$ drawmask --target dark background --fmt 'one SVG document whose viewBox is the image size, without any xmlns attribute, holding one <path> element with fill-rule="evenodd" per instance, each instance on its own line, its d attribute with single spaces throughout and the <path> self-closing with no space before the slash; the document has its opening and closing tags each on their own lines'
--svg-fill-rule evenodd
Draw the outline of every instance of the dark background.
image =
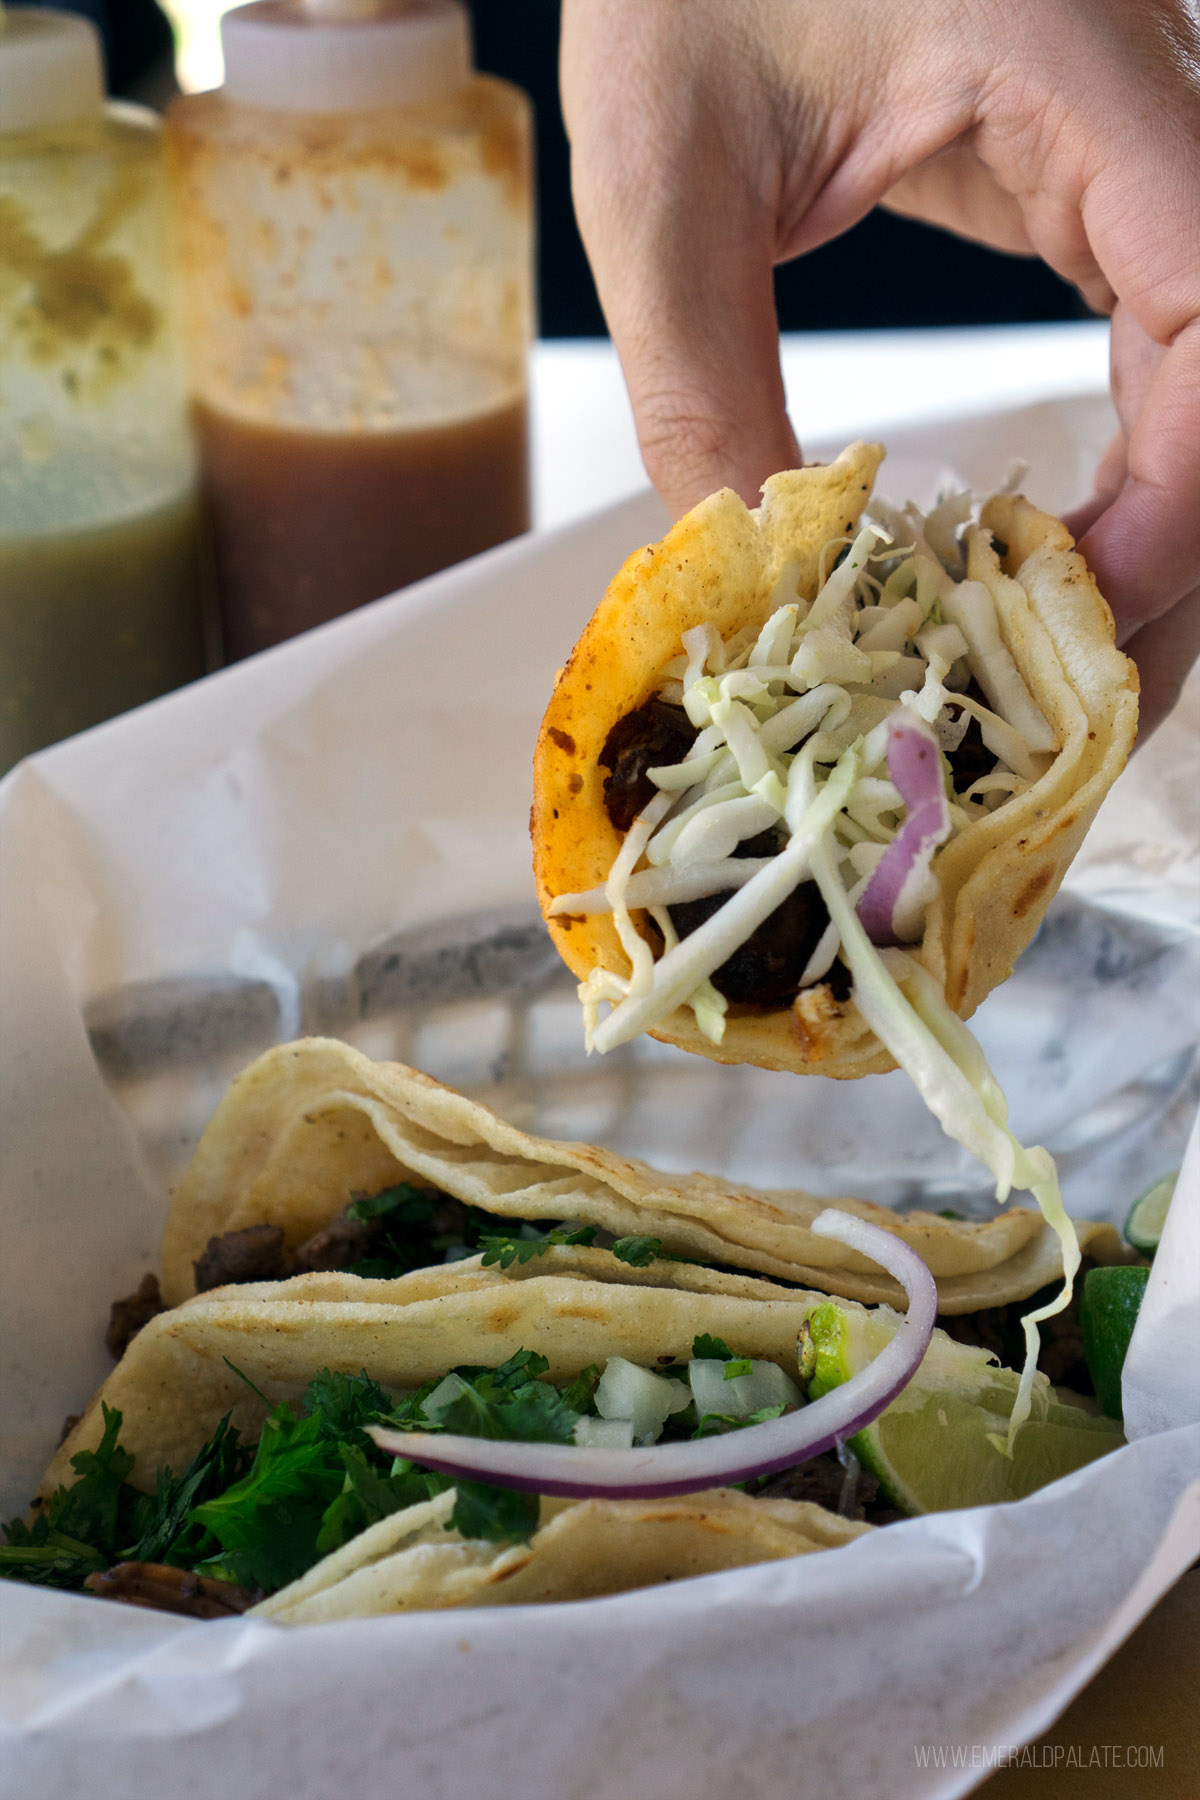
<svg viewBox="0 0 1200 1800">
<path fill-rule="evenodd" d="M 776 299 L 782 329 L 845 329 L 1033 322 L 1090 316 L 1078 293 L 1039 261 L 999 254 L 937 230 L 877 211 L 836 241 L 776 271 Z M 540 231 L 540 329 L 548 337 L 604 334 L 605 326 L 573 215 L 570 196 L 568 150 L 557 95 L 558 0 L 471 0 L 478 67 L 517 83 L 533 96 L 537 117 L 537 154 Z M 64 0 L 69 7 L 92 18 L 104 34 L 113 93 L 158 101 L 170 90 L 170 27 L 153 0 Z"/>
</svg>

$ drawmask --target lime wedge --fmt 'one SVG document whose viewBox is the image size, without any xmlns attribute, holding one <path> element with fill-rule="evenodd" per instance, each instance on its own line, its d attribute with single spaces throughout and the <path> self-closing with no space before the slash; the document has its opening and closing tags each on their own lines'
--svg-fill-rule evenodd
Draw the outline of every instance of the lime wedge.
<svg viewBox="0 0 1200 1800">
<path fill-rule="evenodd" d="M 1121 1376 L 1132 1333 L 1150 1274 L 1149 1267 L 1122 1265 L 1093 1268 L 1086 1274 L 1080 1304 L 1080 1322 L 1086 1361 L 1104 1412 L 1113 1419 L 1122 1416 Z"/>
<path fill-rule="evenodd" d="M 1019 1499 L 1124 1443 L 1118 1423 L 1061 1400 L 1041 1375 L 1035 1383 L 1032 1415 L 1018 1433 L 1011 1459 L 1002 1450 L 1020 1373 L 996 1365 L 985 1350 L 960 1344 L 937 1329 L 914 1380 L 879 1417 L 850 1440 L 850 1448 L 877 1479 L 886 1501 L 906 1513 L 916 1514 Z M 813 1399 L 845 1381 L 867 1365 L 894 1333 L 900 1318 L 888 1309 L 827 1302 L 817 1307 L 807 1320 L 816 1350 L 816 1370 L 808 1392 Z"/>
<path fill-rule="evenodd" d="M 1125 1221 L 1124 1234 L 1131 1246 L 1144 1255 L 1153 1256 L 1158 1246 L 1179 1172 L 1175 1171 L 1157 1181 L 1136 1200 Z"/>
</svg>

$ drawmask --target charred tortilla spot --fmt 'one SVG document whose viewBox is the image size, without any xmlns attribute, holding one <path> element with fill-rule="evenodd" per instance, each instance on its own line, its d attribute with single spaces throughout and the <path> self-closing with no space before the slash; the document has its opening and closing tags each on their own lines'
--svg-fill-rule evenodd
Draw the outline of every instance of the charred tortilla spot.
<svg viewBox="0 0 1200 1800">
<path fill-rule="evenodd" d="M 1035 906 L 1055 878 L 1055 871 L 1052 866 L 1044 865 L 1027 881 L 1018 894 L 1013 905 L 1014 917 L 1021 918 Z"/>
<path fill-rule="evenodd" d="M 583 778 L 578 772 L 573 772 L 569 778 L 568 783 L 568 789 L 574 795 L 579 794 L 582 790 L 584 785 Z"/>
<path fill-rule="evenodd" d="M 556 727 L 549 727 L 547 734 L 552 742 L 568 756 L 574 756 L 576 749 L 575 741 L 571 735 Z"/>
</svg>

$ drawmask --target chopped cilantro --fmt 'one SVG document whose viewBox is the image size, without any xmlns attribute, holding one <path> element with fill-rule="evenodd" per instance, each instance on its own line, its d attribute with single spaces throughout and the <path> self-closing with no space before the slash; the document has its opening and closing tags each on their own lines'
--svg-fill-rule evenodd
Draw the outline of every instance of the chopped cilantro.
<svg viewBox="0 0 1200 1800">
<path fill-rule="evenodd" d="M 410 1183 L 401 1183 L 380 1193 L 355 1199 L 346 1210 L 348 1218 L 359 1223 L 384 1225 L 368 1254 L 349 1266 L 348 1272 L 364 1277 L 391 1278 L 442 1261 L 473 1253 L 485 1231 L 494 1227 L 495 1220 L 488 1213 L 452 1199 L 434 1189 L 422 1188 Z"/>
<path fill-rule="evenodd" d="M 751 1358 L 731 1358 L 726 1361 L 723 1373 L 723 1378 L 728 1381 L 751 1373 L 753 1365 Z"/>
<path fill-rule="evenodd" d="M 703 1416 L 692 1436 L 698 1438 L 765 1422 L 781 1416 L 785 1410 L 784 1404 L 762 1407 L 744 1418 L 718 1413 L 708 1413 Z"/>
<path fill-rule="evenodd" d="M 565 1404 L 580 1414 L 595 1412 L 593 1397 L 602 1372 L 597 1364 L 589 1364 L 562 1391 L 562 1398 Z"/>
<path fill-rule="evenodd" d="M 728 1361 L 733 1359 L 733 1353 L 723 1339 L 707 1334 L 700 1334 L 693 1339 L 692 1358 L 699 1360 L 717 1360 Z"/>
<path fill-rule="evenodd" d="M 464 1481 L 457 1484 L 456 1502 L 448 1523 L 468 1538 L 485 1538 L 495 1542 L 527 1541 L 538 1528 L 539 1500 L 536 1494 L 474 1482 Z"/>
<path fill-rule="evenodd" d="M 330 1504 L 323 1515 L 315 1546 L 318 1557 L 326 1555 L 381 1519 L 397 1511 L 433 1497 L 451 1484 L 444 1476 L 419 1469 L 411 1462 L 396 1458 L 389 1473 L 384 1474 L 368 1460 L 367 1454 L 351 1444 L 341 1444 L 339 1453 L 347 1475 L 343 1489 Z"/>
<path fill-rule="evenodd" d="M 393 1404 L 391 1396 L 363 1371 L 356 1377 L 324 1369 L 314 1377 L 303 1397 L 302 1410 L 306 1416 L 315 1416 L 319 1419 L 323 1437 L 339 1439 L 353 1439 L 367 1445 L 362 1426 L 390 1412 Z"/>
<path fill-rule="evenodd" d="M 78 1479 L 69 1486 L 58 1487 L 31 1526 L 16 1518 L 3 1527 L 7 1546 L 0 1548 L 0 1573 L 50 1586 L 77 1587 L 91 1572 L 108 1567 L 133 1527 L 136 1506 L 142 1498 L 126 1483 L 135 1459 L 117 1443 L 122 1414 L 103 1406 L 104 1431 L 99 1446 L 70 1458 Z"/>
<path fill-rule="evenodd" d="M 320 1414 L 297 1418 L 285 1401 L 265 1422 L 253 1464 L 246 1475 L 223 1493 L 195 1508 L 191 1519 L 211 1533 L 213 1553 L 201 1563 L 205 1572 L 241 1584 L 272 1590 L 286 1585 L 312 1566 L 324 1516 L 345 1485 L 345 1471 L 336 1445 L 323 1434 Z"/>
<path fill-rule="evenodd" d="M 595 1237 L 595 1227 L 585 1226 L 571 1232 L 556 1228 L 546 1233 L 522 1237 L 495 1235 L 481 1235 L 479 1243 L 484 1252 L 481 1260 L 484 1267 L 498 1265 L 502 1269 L 508 1269 L 514 1261 L 523 1265 L 534 1257 L 544 1255 L 552 1246 L 567 1245 L 592 1245 Z"/>
<path fill-rule="evenodd" d="M 195 1507 L 220 1494 L 241 1477 L 249 1463 L 251 1452 L 240 1444 L 238 1431 L 230 1426 L 228 1413 L 177 1480 L 168 1468 L 158 1469 L 155 1495 L 140 1496 L 135 1513 L 136 1539 L 121 1554 L 122 1560 L 164 1563 L 182 1567 L 189 1567 L 205 1535 L 204 1528 L 195 1524 L 190 1517 Z"/>
<path fill-rule="evenodd" d="M 78 1480 L 53 1491 L 45 1508 L 29 1526 L 20 1518 L 4 1525 L 5 1545 L 0 1548 L 0 1573 L 54 1588 L 79 1588 L 88 1576 L 131 1554 L 123 1544 L 150 1541 L 162 1562 L 170 1535 L 178 1535 L 178 1523 L 191 1501 L 180 1508 L 175 1496 L 185 1482 L 199 1488 L 205 1472 L 195 1459 L 179 1483 L 172 1483 L 169 1468 L 159 1477 L 157 1494 L 142 1494 L 129 1483 L 134 1458 L 118 1444 L 122 1413 L 104 1405 L 104 1433 L 93 1451 L 83 1451 L 69 1459 Z M 227 1456 L 227 1420 L 220 1420 L 218 1458 Z"/>
<path fill-rule="evenodd" d="M 628 1236 L 616 1240 L 612 1247 L 613 1255 L 631 1267 L 646 1267 L 660 1256 L 662 1248 L 661 1238 L 648 1236 Z"/>
<path fill-rule="evenodd" d="M 80 1478 L 69 1488 L 59 1488 L 51 1498 L 47 1515 L 50 1526 L 72 1537 L 92 1544 L 102 1551 L 114 1551 L 124 1536 L 123 1527 L 128 1522 L 129 1490 L 125 1480 L 135 1464 L 131 1454 L 118 1446 L 121 1413 L 104 1405 L 102 1416 L 105 1429 L 96 1450 L 79 1452 L 70 1461 Z"/>
<path fill-rule="evenodd" d="M 424 1409 L 426 1417 L 439 1428 L 475 1437 L 544 1442 L 571 1442 L 578 1411 L 566 1402 L 555 1387 L 538 1379 L 549 1367 L 545 1357 L 524 1350 L 495 1370 L 454 1371 L 460 1377 L 458 1391 L 432 1409 L 427 1399 Z"/>
<path fill-rule="evenodd" d="M 0 1550 L 0 1576 L 47 1586 L 71 1589 L 80 1588 L 89 1575 L 109 1567 L 109 1559 L 94 1547 L 49 1527 L 45 1516 L 40 1516 L 31 1527 L 18 1518 L 3 1526 L 7 1542 Z"/>
<path fill-rule="evenodd" d="M 406 1395 L 394 1397 L 367 1375 L 323 1369 L 311 1381 L 296 1412 L 286 1401 L 270 1410 L 256 1448 L 242 1444 L 227 1415 L 177 1478 L 169 1468 L 159 1469 L 154 1493 L 143 1493 L 129 1483 L 135 1460 L 119 1443 L 122 1414 L 105 1406 L 103 1438 L 96 1448 L 71 1458 L 77 1480 L 56 1490 L 32 1525 L 16 1519 L 4 1528 L 0 1574 L 58 1587 L 80 1588 L 88 1575 L 121 1561 L 162 1562 L 272 1591 L 299 1577 L 319 1559 L 391 1513 L 456 1487 L 450 1526 L 466 1536 L 504 1543 L 526 1540 L 538 1527 L 538 1496 L 478 1482 L 459 1481 L 381 1452 L 363 1430 L 373 1420 L 508 1440 L 571 1443 L 577 1418 L 592 1411 L 600 1369 L 591 1364 L 561 1386 L 545 1380 L 549 1361 L 537 1352 L 523 1348 L 497 1367 L 462 1366 Z M 719 1338 L 700 1335 L 693 1354 L 724 1360 L 730 1377 L 750 1367 Z M 779 1416 L 780 1407 L 763 1409 L 745 1421 L 710 1413 L 694 1427 L 697 1436 Z M 545 1241 L 591 1242 L 592 1227 L 576 1233 L 549 1232 Z M 673 1434 L 691 1431 L 696 1413 L 690 1408 L 669 1421 Z"/>
</svg>

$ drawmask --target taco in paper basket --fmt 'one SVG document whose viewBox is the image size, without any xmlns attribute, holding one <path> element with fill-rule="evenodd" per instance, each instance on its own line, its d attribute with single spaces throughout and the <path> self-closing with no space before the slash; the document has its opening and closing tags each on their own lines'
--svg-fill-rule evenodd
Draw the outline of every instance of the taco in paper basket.
<svg viewBox="0 0 1200 1800">
<path fill-rule="evenodd" d="M 198 1296 L 147 1324 L 55 1456 L 29 1520 L 9 1525 L 0 1572 L 208 1617 L 249 1608 L 288 1623 L 412 1609 L 576 1599 L 838 1546 L 898 1516 L 843 1441 L 865 1448 L 894 1407 L 906 1433 L 916 1404 L 933 1420 L 943 1474 L 916 1508 L 1016 1496 L 1118 1445 L 1120 1427 L 1040 1380 L 1015 1461 L 989 1449 L 986 1481 L 977 1483 L 944 1408 L 1002 1430 L 1018 1379 L 981 1346 L 956 1343 L 933 1328 L 934 1284 L 910 1248 L 863 1221 L 834 1213 L 825 1222 L 888 1262 L 910 1296 L 905 1318 L 747 1276 L 689 1269 L 682 1284 L 630 1279 L 617 1260 L 592 1246 L 554 1246 L 554 1272 L 445 1266 L 386 1280 L 320 1272 Z M 498 1454 L 528 1465 L 493 1479 L 486 1460 Z M 463 1450 L 482 1470 L 437 1469 Z"/>
<path fill-rule="evenodd" d="M 1114 646 L 1111 614 L 1064 527 L 1012 493 L 995 496 L 978 512 L 969 495 L 951 495 L 926 516 L 870 498 L 881 449 L 858 443 L 832 463 L 771 477 L 755 512 L 727 489 L 706 500 L 620 570 L 559 678 L 537 741 L 532 832 L 539 901 L 562 957 L 581 980 L 590 1045 L 602 1051 L 643 1031 L 718 1060 L 848 1078 L 891 1068 L 854 955 L 857 938 L 879 948 L 896 982 L 926 981 L 959 1019 L 967 1019 L 1029 943 L 1097 808 L 1122 767 L 1136 732 L 1136 671 Z"/>
<path fill-rule="evenodd" d="M 866 1257 L 813 1231 L 814 1219 L 829 1204 L 881 1227 L 917 1251 L 936 1278 L 940 1314 L 976 1313 L 1024 1299 L 1063 1274 L 1059 1237 L 1035 1210 L 1016 1208 L 984 1223 L 914 1211 L 900 1216 L 856 1198 L 826 1201 L 801 1191 L 758 1191 L 706 1174 L 671 1175 L 599 1147 L 540 1139 L 509 1124 L 484 1106 L 401 1064 L 374 1061 L 337 1040 L 308 1039 L 270 1049 L 235 1080 L 218 1106 L 174 1195 L 163 1245 L 163 1292 L 172 1306 L 200 1289 L 306 1271 L 347 1270 L 369 1276 L 395 1275 L 457 1258 L 464 1281 L 490 1269 L 546 1271 L 563 1255 L 584 1253 L 628 1282 L 707 1288 L 711 1267 L 749 1271 L 861 1301 L 902 1304 L 898 1283 Z M 1076 1227 L 1081 1249 L 1093 1262 L 1117 1262 L 1126 1254 L 1114 1227 L 1084 1221 Z"/>
</svg>

